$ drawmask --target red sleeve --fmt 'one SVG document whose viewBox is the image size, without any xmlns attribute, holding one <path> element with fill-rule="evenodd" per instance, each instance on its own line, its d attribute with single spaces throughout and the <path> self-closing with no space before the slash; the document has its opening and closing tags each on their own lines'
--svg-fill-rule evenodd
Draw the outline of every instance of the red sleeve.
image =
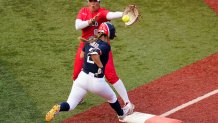
<svg viewBox="0 0 218 123">
<path fill-rule="evenodd" d="M 107 20 L 106 17 L 109 11 L 109 10 L 103 8 L 102 7 L 100 11 L 101 15 L 101 19 L 102 18 L 105 20 Z"/>
</svg>

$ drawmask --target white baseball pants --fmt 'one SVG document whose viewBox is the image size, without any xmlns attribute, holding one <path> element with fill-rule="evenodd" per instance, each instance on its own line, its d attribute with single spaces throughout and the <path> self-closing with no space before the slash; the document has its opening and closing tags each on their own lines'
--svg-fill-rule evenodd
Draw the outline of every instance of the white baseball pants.
<svg viewBox="0 0 218 123">
<path fill-rule="evenodd" d="M 117 99 L 116 95 L 114 92 L 105 80 L 105 78 L 95 78 L 93 73 L 91 73 L 87 74 L 82 71 L 81 71 L 77 78 L 74 82 L 69 96 L 67 102 L 70 106 L 70 110 L 72 110 L 78 105 L 81 100 L 87 93 L 88 92 L 90 92 L 102 97 L 103 98 L 104 98 L 110 103 L 115 103 Z"/>
</svg>

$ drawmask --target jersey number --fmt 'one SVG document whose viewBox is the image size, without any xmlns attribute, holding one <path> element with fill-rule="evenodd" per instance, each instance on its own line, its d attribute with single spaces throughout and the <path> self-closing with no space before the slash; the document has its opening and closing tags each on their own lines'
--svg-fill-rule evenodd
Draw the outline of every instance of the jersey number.
<svg viewBox="0 0 218 123">
<path fill-rule="evenodd" d="M 94 62 L 90 56 L 87 56 L 87 62 L 93 64 L 94 64 Z"/>
<path fill-rule="evenodd" d="M 87 62 L 93 64 L 94 64 L 94 62 L 91 57 L 87 54 Z M 92 51 L 93 48 L 91 48 L 90 47 L 89 52 Z"/>
</svg>

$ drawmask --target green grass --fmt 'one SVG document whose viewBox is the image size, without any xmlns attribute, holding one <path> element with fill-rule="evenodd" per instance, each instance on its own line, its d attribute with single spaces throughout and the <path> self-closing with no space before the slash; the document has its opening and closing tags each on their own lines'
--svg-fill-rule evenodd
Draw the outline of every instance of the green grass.
<svg viewBox="0 0 218 123">
<path fill-rule="evenodd" d="M 26 1 L 20 0 L 0 0 L 0 23 L 1 25 L 0 32 L 0 109 L 2 113 L 0 116 L 0 122 L 9 123 L 16 121 L 17 123 L 43 122 L 45 113 L 50 109 L 53 104 L 66 100 L 70 91 L 72 85 L 71 76 L 74 58 L 78 43 L 77 38 L 81 32 L 74 29 L 74 22 L 76 14 L 82 5 L 86 5 L 86 2 L 82 2 L 78 0 L 71 0 L 67 1 L 61 0 L 30 0 Z M 102 1 L 102 6 L 108 8 L 113 11 L 119 10 L 123 10 L 128 3 L 135 3 L 138 7 L 142 16 L 139 22 L 130 27 L 124 27 L 124 24 L 119 20 L 113 20 L 117 30 L 117 37 L 111 44 L 114 55 L 114 59 L 117 71 L 120 77 L 125 83 L 128 90 L 131 90 L 150 81 L 183 67 L 205 57 L 218 52 L 218 38 L 217 34 L 218 28 L 218 18 L 215 13 L 204 4 L 203 1 L 195 0 L 191 1 L 185 0 L 178 1 L 172 0 L 143 0 L 121 0 L 109 2 Z M 74 111 L 60 114 L 54 121 L 57 122 L 76 114 L 84 111 L 103 102 L 99 97 L 89 94 L 86 98 L 86 103 L 77 107 Z"/>
<path fill-rule="evenodd" d="M 28 93 L 27 93 L 16 79 L 15 77 L 10 71 L 7 67 L 9 65 L 3 61 L 0 61 L 1 66 L 0 67 L 0 73 L 1 71 L 0 78 L 0 94 L 1 92 L 0 99 L 1 105 L 0 110 L 4 112 L 4 113 L 1 114 L 1 117 L 0 122 L 12 122 L 14 118 L 14 121 L 15 119 L 17 123 L 22 123 L 24 118 L 25 120 L 26 118 L 25 122 L 39 122 L 41 119 L 37 117 L 39 116 L 41 112 L 38 110 L 37 110 L 36 106 L 31 97 L 29 97 Z"/>
</svg>

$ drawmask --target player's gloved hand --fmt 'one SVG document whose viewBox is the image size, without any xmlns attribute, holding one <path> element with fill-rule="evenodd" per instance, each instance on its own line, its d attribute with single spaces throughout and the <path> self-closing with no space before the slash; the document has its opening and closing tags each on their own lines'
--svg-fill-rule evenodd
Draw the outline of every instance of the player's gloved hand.
<svg viewBox="0 0 218 123">
<path fill-rule="evenodd" d="M 102 68 L 98 68 L 97 74 L 96 72 L 94 75 L 94 77 L 101 77 L 102 75 L 102 78 L 104 74 L 103 67 Z"/>
<path fill-rule="evenodd" d="M 98 13 L 97 15 L 89 20 L 89 25 L 95 25 L 96 22 L 101 13 Z"/>
</svg>

